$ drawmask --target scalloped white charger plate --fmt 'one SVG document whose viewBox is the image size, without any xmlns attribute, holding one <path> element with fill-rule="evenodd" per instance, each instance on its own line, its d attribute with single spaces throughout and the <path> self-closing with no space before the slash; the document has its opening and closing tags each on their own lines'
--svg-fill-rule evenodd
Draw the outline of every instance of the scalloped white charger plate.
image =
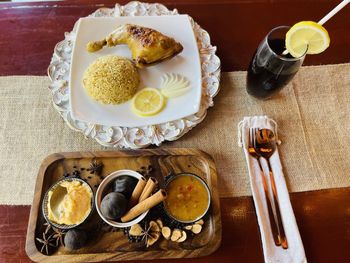
<svg viewBox="0 0 350 263">
<path fill-rule="evenodd" d="M 65 39 L 61 41 L 55 46 L 53 55 L 48 70 L 48 75 L 51 81 L 49 88 L 52 93 L 52 97 L 53 105 L 70 128 L 81 133 L 87 138 L 95 139 L 99 144 L 109 147 L 134 149 L 143 148 L 153 144 L 158 146 L 164 141 L 173 141 L 178 139 L 190 130 L 204 119 L 208 108 L 213 106 L 213 99 L 219 91 L 220 67 L 220 60 L 216 55 L 216 47 L 211 45 L 210 37 L 208 33 L 197 24 L 192 18 L 188 16 L 189 22 L 192 28 L 199 53 L 201 76 L 201 94 L 199 110 L 195 113 L 185 117 L 149 125 L 140 125 L 136 127 L 130 127 L 123 125 L 104 125 L 94 122 L 90 122 L 77 119 L 72 113 L 70 93 L 70 72 L 72 61 L 73 46 L 77 40 L 78 24 L 77 22 L 71 32 L 65 32 Z M 101 8 L 97 10 L 89 16 L 97 19 L 148 16 L 179 16 L 177 9 L 170 10 L 162 4 L 154 3 L 151 4 L 134 1 L 124 5 L 116 4 L 114 8 Z M 94 31 L 93 39 L 95 38 L 98 31 Z M 189 77 L 186 72 L 181 72 Z M 171 60 L 163 63 L 171 63 Z M 168 35 L 172 36 L 171 31 Z M 116 47 L 115 50 L 121 49 Z"/>
<path fill-rule="evenodd" d="M 70 100 L 72 113 L 72 117 L 81 121 L 103 125 L 134 127 L 162 123 L 179 119 L 197 113 L 199 109 L 201 97 L 201 67 L 197 44 L 189 19 L 187 15 L 171 16 L 145 16 L 129 17 L 97 18 L 91 17 L 79 19 L 78 24 L 76 40 L 73 49 L 69 84 L 70 82 Z M 115 47 L 106 47 L 99 51 L 91 53 L 86 50 L 86 46 L 89 41 L 102 40 L 118 26 L 128 23 L 151 28 L 173 38 L 183 45 L 183 51 L 173 58 L 153 66 L 147 67 L 142 69 L 138 69 L 141 81 L 140 88 L 144 86 L 158 88 L 161 86 L 161 77 L 167 73 L 176 73 L 185 76 L 191 83 L 191 90 L 180 97 L 168 99 L 165 107 L 160 113 L 150 117 L 140 117 L 133 113 L 131 109 L 131 100 L 118 105 L 108 105 L 97 102 L 88 96 L 82 84 L 84 72 L 89 65 L 98 58 L 107 55 L 118 55 L 131 59 L 131 53 L 129 49 L 126 45 L 119 45 Z"/>
</svg>

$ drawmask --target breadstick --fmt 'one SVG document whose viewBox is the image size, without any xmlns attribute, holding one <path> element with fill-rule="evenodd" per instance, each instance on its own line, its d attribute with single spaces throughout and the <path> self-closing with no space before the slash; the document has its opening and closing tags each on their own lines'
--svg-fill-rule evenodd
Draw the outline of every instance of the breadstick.
<svg viewBox="0 0 350 263">
<path fill-rule="evenodd" d="M 158 182 L 157 181 L 154 177 L 150 177 L 147 182 L 140 197 L 139 198 L 139 203 L 148 198 L 152 193 L 155 187 Z"/>
<path fill-rule="evenodd" d="M 130 221 L 146 211 L 150 209 L 161 202 L 166 199 L 167 195 L 165 190 L 161 189 L 153 195 L 149 197 L 129 210 L 125 215 L 121 217 L 121 222 L 126 222 Z"/>
<path fill-rule="evenodd" d="M 129 202 L 129 207 L 133 207 L 138 202 L 139 198 L 141 195 L 145 187 L 146 183 L 146 179 L 143 177 L 141 177 L 138 182 L 133 191 Z"/>
</svg>

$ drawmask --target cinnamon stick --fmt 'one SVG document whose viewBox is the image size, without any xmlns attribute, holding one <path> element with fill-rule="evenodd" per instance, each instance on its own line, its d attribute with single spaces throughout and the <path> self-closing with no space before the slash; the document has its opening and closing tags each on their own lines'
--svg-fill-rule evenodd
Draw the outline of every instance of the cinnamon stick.
<svg viewBox="0 0 350 263">
<path fill-rule="evenodd" d="M 161 189 L 153 195 L 149 197 L 143 201 L 139 203 L 128 211 L 125 215 L 121 217 L 121 222 L 126 222 L 130 221 L 153 207 L 166 199 L 167 195 L 165 190 Z"/>
<path fill-rule="evenodd" d="M 133 191 L 131 197 L 129 201 L 129 207 L 133 207 L 136 203 L 137 204 L 140 197 L 146 185 L 146 179 L 143 177 L 141 177 L 138 182 Z"/>
<path fill-rule="evenodd" d="M 148 198 L 152 193 L 158 182 L 157 181 L 154 177 L 150 177 L 147 182 L 140 197 L 139 198 L 139 203 Z"/>
</svg>

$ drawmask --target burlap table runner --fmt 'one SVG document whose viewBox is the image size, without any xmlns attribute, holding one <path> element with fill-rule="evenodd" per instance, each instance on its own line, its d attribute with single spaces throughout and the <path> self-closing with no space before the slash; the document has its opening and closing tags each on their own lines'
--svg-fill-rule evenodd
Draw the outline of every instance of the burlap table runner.
<svg viewBox="0 0 350 263">
<path fill-rule="evenodd" d="M 246 72 L 222 73 L 221 90 L 215 100 L 215 107 L 209 110 L 205 120 L 186 135 L 177 141 L 164 143 L 161 147 L 193 147 L 202 149 L 214 157 L 218 170 L 220 197 L 250 195 L 250 189 L 247 170 L 242 149 L 237 146 L 237 124 L 246 115 L 267 115 L 277 121 L 279 134 L 281 140 L 280 153 L 289 191 L 302 191 L 326 188 L 350 186 L 350 162 L 346 151 L 350 141 L 350 64 L 309 67 L 303 67 L 290 85 L 272 100 L 264 101 L 255 100 L 246 94 L 245 87 Z M 102 150 L 105 149 L 93 140 L 86 140 L 82 134 L 71 131 L 51 105 L 51 95 L 47 88 L 49 81 L 47 77 L 22 76 L 0 77 L 0 204 L 31 204 L 37 172 L 43 158 L 52 152 L 67 151 Z"/>
</svg>

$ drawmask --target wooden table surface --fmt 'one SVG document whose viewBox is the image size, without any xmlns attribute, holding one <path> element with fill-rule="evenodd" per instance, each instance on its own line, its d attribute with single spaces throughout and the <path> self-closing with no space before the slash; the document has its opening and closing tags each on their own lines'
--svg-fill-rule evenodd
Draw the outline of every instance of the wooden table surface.
<svg viewBox="0 0 350 263">
<path fill-rule="evenodd" d="M 246 70 L 252 56 L 259 43 L 271 28 L 281 25 L 289 25 L 302 20 L 310 20 L 319 21 L 339 0 L 277 0 L 273 1 L 267 0 L 226 0 L 222 1 L 210 0 L 179 0 L 175 1 L 162 1 L 170 8 L 177 8 L 180 13 L 186 13 L 193 17 L 201 26 L 209 32 L 213 44 L 218 47 L 218 55 L 222 61 L 222 71 Z M 70 31 L 78 18 L 90 14 L 102 5 L 112 7 L 116 1 L 81 1 L 34 3 L 0 4 L 0 75 L 45 75 L 47 67 L 51 58 L 55 44 L 64 38 L 64 32 Z M 306 65 L 341 63 L 350 61 L 350 54 L 349 50 L 350 40 L 349 30 L 350 26 L 350 4 L 325 25 L 329 31 L 331 39 L 331 46 L 325 53 L 315 56 L 308 56 L 305 61 Z M 120 4 L 127 1 L 119 1 Z"/>
<path fill-rule="evenodd" d="M 290 25 L 301 20 L 318 20 L 340 1 L 326 0 L 255 0 L 225 0 L 221 1 L 209 0 L 180 0 L 178 1 L 158 1 L 166 4 L 170 8 L 177 8 L 179 12 L 189 14 L 210 34 L 213 44 L 218 47 L 218 54 L 222 62 L 222 71 L 245 70 L 253 53 L 259 42 L 270 29 L 279 25 Z M 112 7 L 116 1 L 86 1 L 30 3 L 0 3 L 0 75 L 45 75 L 55 44 L 64 38 L 64 32 L 71 30 L 75 21 L 80 17 L 85 16 L 103 6 Z M 350 216 L 349 212 L 350 196 L 350 188 L 300 193 L 291 193 L 291 199 L 305 249 L 308 262 L 344 262 L 350 258 Z M 173 262 L 263 262 L 262 251 L 254 207 L 251 197 L 221 198 L 223 233 L 222 244 L 218 251 L 205 258 L 177 260 Z M 30 262 L 24 251 L 25 238 L 30 206 L 7 206 L 1 205 L 0 210 L 0 262 Z M 320 55 L 306 57 L 305 65 L 343 63 L 350 62 L 350 33 L 349 5 L 324 26 L 330 31 L 331 45 L 327 51 Z M 165 262 L 160 260 L 151 262 Z"/>
</svg>

